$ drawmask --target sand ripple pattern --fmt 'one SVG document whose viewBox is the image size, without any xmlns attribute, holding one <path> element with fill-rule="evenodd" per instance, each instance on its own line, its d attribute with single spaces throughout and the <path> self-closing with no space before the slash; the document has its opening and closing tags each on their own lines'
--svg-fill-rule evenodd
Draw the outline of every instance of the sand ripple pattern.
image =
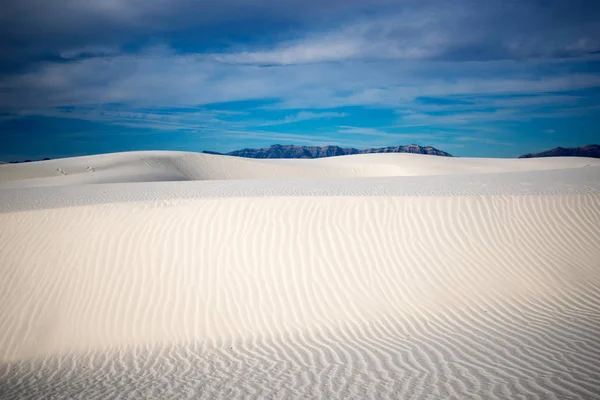
<svg viewBox="0 0 600 400">
<path fill-rule="evenodd" d="M 366 398 L 467 399 L 471 398 L 600 399 L 600 198 L 597 194 L 541 196 L 323 197 L 233 198 L 136 202 L 0 213 L 0 399 L 33 398 L 283 398 Z"/>
<path fill-rule="evenodd" d="M 12 181 L 24 186 L 13 187 L 0 183 L 0 213 L 101 204 L 132 202 L 168 202 L 186 200 L 259 197 L 301 197 L 394 196 L 511 196 L 586 194 L 600 194 L 600 166 L 561 169 L 555 170 L 477 174 L 424 176 L 404 176 L 356 178 L 303 178 L 173 182 L 166 181 L 154 182 L 130 182 L 106 184 L 88 184 L 77 186 L 59 186 L 41 187 L 29 186 L 30 180 Z"/>
</svg>

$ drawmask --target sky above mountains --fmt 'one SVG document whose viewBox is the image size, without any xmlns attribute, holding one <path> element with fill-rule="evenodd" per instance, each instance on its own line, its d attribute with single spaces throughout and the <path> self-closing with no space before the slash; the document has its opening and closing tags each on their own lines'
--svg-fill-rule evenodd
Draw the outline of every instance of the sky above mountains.
<svg viewBox="0 0 600 400">
<path fill-rule="evenodd" d="M 409 144 L 431 145 L 458 156 L 511 157 L 559 146 L 576 146 L 600 141 L 600 2 L 594 0 L 548 1 L 435 0 L 413 1 L 379 0 L 106 0 L 94 2 L 78 0 L 3 0 L 0 9 L 0 159 L 7 161 L 28 158 L 58 157 L 119 151 L 156 149 L 223 152 L 245 147 L 264 147 L 274 143 L 305 145 L 338 145 L 359 148 Z"/>
</svg>

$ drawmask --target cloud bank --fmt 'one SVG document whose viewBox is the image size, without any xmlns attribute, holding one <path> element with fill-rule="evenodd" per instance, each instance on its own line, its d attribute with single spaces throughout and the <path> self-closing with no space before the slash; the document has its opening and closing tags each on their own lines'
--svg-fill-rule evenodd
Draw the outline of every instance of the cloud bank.
<svg viewBox="0 0 600 400">
<path fill-rule="evenodd" d="M 492 133 L 489 122 L 521 123 L 535 119 L 571 118 L 598 113 L 597 89 L 600 85 L 600 2 L 589 0 L 510 1 L 440 0 L 259 0 L 250 2 L 239 0 L 110 0 L 93 3 L 75 0 L 5 0 L 0 7 L 0 114 L 3 120 L 36 116 L 67 118 L 163 130 L 225 131 L 260 135 L 267 126 L 280 131 L 271 134 L 301 137 L 301 131 L 283 132 L 297 126 L 312 130 L 313 140 L 355 139 L 361 129 L 391 140 L 387 135 L 431 135 L 427 128 L 443 132 L 458 126 Z M 389 110 L 387 120 L 375 126 L 364 126 L 370 108 Z M 319 124 L 339 136 L 318 134 Z M 242 110 L 235 102 L 251 102 Z M 178 108 L 192 108 L 196 111 L 172 111 Z M 551 127 L 540 127 L 539 132 L 555 130 Z M 227 110 L 241 114 L 223 114 Z"/>
</svg>

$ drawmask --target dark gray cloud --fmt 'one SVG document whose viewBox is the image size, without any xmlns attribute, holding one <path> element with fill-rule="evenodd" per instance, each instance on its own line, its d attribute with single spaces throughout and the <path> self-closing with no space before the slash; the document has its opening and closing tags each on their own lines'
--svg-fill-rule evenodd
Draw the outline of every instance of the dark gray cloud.
<svg viewBox="0 0 600 400">
<path fill-rule="evenodd" d="M 88 45 L 117 45 L 142 38 L 155 37 L 165 40 L 171 34 L 198 30 L 205 35 L 252 34 L 256 28 L 271 24 L 295 26 L 321 18 L 328 19 L 367 8 L 375 8 L 394 2 L 390 0 L 375 0 L 370 3 L 354 0 L 328 0 L 324 1 L 310 0 L 257 0 L 253 1 L 239 0 L 143 0 L 105 0 L 101 1 L 63 0 L 5 0 L 0 6 L 0 35 L 2 39 L 0 53 L 4 58 L 18 53 L 47 52 L 58 52 Z M 196 37 L 200 42 L 206 37 Z M 202 29 L 217 28 L 211 31 Z"/>
<path fill-rule="evenodd" d="M 267 98 L 281 99 L 282 106 L 294 108 L 357 105 L 398 106 L 419 95 L 443 95 L 502 93 L 541 93 L 584 89 L 599 86 L 598 71 L 574 71 L 589 54 L 600 51 L 600 2 L 594 0 L 550 1 L 422 0 L 254 0 L 106 0 L 95 2 L 79 0 L 4 0 L 0 6 L 0 110 L 35 112 L 59 106 L 112 103 L 139 104 L 160 107 Z"/>
<path fill-rule="evenodd" d="M 239 41 L 250 39 L 265 43 L 279 31 L 291 30 L 297 35 L 317 30 L 322 31 L 371 19 L 376 22 L 365 28 L 364 37 L 384 38 L 389 42 L 421 48 L 437 43 L 436 55 L 455 60 L 572 56 L 600 50 L 600 2 L 593 0 L 502 1 L 468 0 L 449 1 L 445 0 L 404 1 L 386 0 L 110 0 L 96 1 L 70 0 L 4 0 L 0 6 L 0 55 L 5 69 L 15 68 L 26 60 L 32 60 L 47 55 L 76 51 L 80 48 L 109 47 L 120 49 L 123 45 L 142 40 L 169 42 L 185 41 L 187 50 L 205 46 L 211 42 L 227 39 L 232 35 Z M 380 16 L 386 16 L 387 24 L 377 25 Z M 262 33 L 267 37 L 257 38 Z"/>
</svg>

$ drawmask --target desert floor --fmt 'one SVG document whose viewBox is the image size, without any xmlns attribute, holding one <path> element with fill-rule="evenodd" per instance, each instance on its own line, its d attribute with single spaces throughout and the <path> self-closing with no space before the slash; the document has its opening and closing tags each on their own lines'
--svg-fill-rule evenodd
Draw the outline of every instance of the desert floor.
<svg viewBox="0 0 600 400">
<path fill-rule="evenodd" d="M 163 399 L 230 398 L 575 399 L 600 398 L 600 160 L 584 158 L 507 159 L 468 159 L 405 154 L 371 154 L 312 160 L 260 160 L 181 152 L 130 152 L 0 166 L 0 398 L 144 398 Z"/>
</svg>

